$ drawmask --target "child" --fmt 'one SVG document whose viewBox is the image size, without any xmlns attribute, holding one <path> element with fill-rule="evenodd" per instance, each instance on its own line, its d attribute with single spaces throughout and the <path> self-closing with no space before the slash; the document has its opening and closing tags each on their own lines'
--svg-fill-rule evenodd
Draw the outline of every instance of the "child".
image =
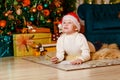
<svg viewBox="0 0 120 80">
<path fill-rule="evenodd" d="M 75 65 L 80 64 L 84 62 L 89 60 L 90 58 L 90 52 L 89 47 L 87 41 L 85 37 L 82 33 L 79 33 L 80 29 L 80 22 L 78 16 L 74 13 L 72 12 L 66 15 L 62 18 L 62 30 L 63 34 L 58 38 L 56 48 L 57 52 L 56 53 L 56 57 L 52 57 L 51 61 L 54 63 L 58 63 L 64 60 L 64 59 L 69 60 L 71 64 Z"/>
</svg>

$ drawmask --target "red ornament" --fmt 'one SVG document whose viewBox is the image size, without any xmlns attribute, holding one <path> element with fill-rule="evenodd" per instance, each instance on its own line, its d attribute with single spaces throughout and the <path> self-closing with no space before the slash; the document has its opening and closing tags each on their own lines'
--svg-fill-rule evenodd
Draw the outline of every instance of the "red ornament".
<svg viewBox="0 0 120 80">
<path fill-rule="evenodd" d="M 47 9 L 46 8 L 43 12 L 43 13 L 45 16 L 49 16 L 50 15 L 50 11 Z"/>
<path fill-rule="evenodd" d="M 23 1 L 23 6 L 30 6 L 31 3 L 30 0 L 23 0 L 22 3 Z"/>
<path fill-rule="evenodd" d="M 4 28 L 5 27 L 7 23 L 6 20 L 0 20 L 0 27 Z"/>
<path fill-rule="evenodd" d="M 43 10 L 43 6 L 39 4 L 37 7 L 38 12 L 39 11 Z"/>
</svg>

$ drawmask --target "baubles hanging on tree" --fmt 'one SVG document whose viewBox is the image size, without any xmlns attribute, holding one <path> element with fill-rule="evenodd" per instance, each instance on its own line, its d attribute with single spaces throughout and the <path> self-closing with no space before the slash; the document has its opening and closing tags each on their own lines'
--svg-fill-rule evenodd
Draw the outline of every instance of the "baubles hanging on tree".
<svg viewBox="0 0 120 80">
<path fill-rule="evenodd" d="M 43 7 L 40 3 L 37 7 L 38 12 L 39 11 L 43 10 Z"/>
<path fill-rule="evenodd" d="M 44 17 L 45 16 L 49 16 L 50 15 L 50 11 L 47 9 L 43 10 Z"/>
<path fill-rule="evenodd" d="M 37 11 L 36 7 L 32 7 L 30 10 L 30 12 L 36 13 L 35 12 Z"/>
<path fill-rule="evenodd" d="M 21 15 L 22 14 L 22 10 L 21 9 L 17 9 L 16 12 L 17 15 Z"/>
<path fill-rule="evenodd" d="M 6 27 L 7 21 L 5 20 L 0 20 L 0 27 L 5 28 Z"/>
</svg>

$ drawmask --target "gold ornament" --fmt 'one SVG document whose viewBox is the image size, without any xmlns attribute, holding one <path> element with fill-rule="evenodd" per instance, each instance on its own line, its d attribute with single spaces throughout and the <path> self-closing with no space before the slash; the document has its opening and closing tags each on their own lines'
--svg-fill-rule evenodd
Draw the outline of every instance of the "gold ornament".
<svg viewBox="0 0 120 80">
<path fill-rule="evenodd" d="M 8 15 L 12 14 L 13 11 L 9 10 L 3 14 L 7 17 Z"/>
<path fill-rule="evenodd" d="M 36 7 L 32 7 L 30 10 L 30 12 L 34 12 L 34 14 L 37 10 Z"/>
<path fill-rule="evenodd" d="M 10 15 L 6 12 L 5 14 L 4 12 L 4 16 L 8 17 L 6 16 Z"/>
<path fill-rule="evenodd" d="M 17 9 L 16 11 L 17 15 L 21 15 L 22 14 L 22 10 L 21 9 Z"/>
</svg>

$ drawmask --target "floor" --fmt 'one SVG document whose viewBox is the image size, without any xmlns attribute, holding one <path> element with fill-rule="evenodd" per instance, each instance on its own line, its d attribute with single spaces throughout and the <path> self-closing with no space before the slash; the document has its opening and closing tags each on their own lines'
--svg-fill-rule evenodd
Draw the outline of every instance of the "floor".
<svg viewBox="0 0 120 80">
<path fill-rule="evenodd" d="M 64 71 L 57 69 L 46 66 L 39 64 L 27 61 L 22 59 L 22 57 L 3 57 L 5 58 L 0 58 L 0 80 L 120 80 L 119 77 L 120 79 L 120 65 L 105 67 L 101 67 L 97 68 L 87 69 L 71 71 Z"/>
</svg>

